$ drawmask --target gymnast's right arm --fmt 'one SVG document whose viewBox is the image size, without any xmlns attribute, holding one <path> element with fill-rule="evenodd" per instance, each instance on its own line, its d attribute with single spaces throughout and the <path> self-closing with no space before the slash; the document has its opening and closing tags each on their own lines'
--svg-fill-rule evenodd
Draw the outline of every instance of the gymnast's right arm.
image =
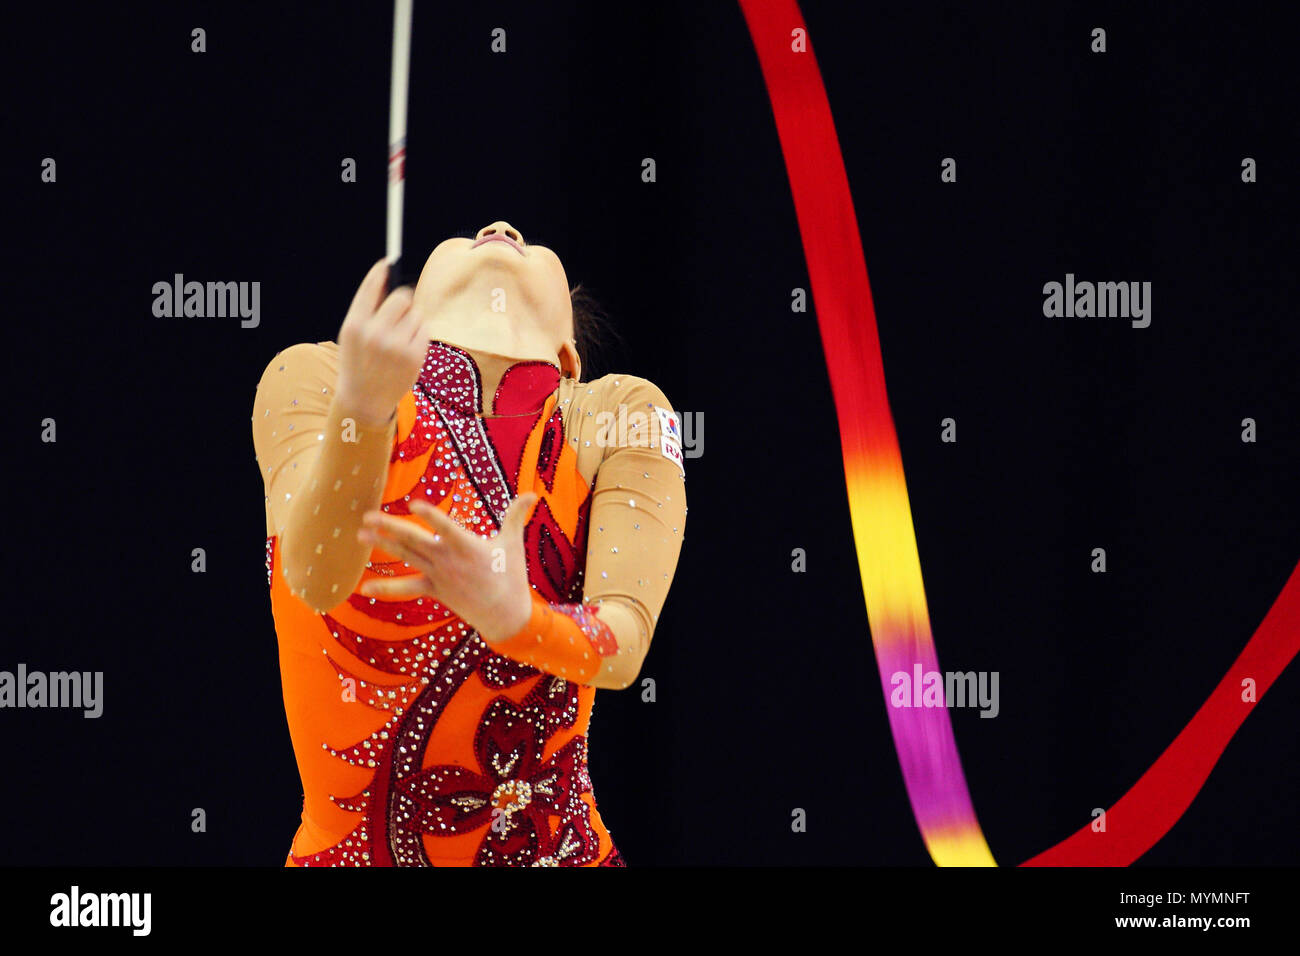
<svg viewBox="0 0 1300 956">
<path fill-rule="evenodd" d="M 300 343 L 282 351 L 268 364 L 257 387 L 252 420 L 254 444 L 267 495 L 272 531 L 279 537 L 280 569 L 293 593 L 316 612 L 325 612 L 346 600 L 360 580 L 372 549 L 355 536 L 365 513 L 380 506 L 395 434 L 397 404 L 416 379 L 428 348 L 420 335 L 422 322 L 411 307 L 411 290 L 403 287 L 384 297 L 388 266 L 381 259 L 363 279 L 339 333 L 339 343 Z"/>
</svg>

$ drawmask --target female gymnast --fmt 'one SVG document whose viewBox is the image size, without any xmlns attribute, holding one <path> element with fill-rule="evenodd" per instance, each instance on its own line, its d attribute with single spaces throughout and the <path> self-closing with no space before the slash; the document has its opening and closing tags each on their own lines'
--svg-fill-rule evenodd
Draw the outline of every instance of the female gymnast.
<svg viewBox="0 0 1300 956">
<path fill-rule="evenodd" d="M 626 865 L 598 812 L 587 767 L 586 736 L 596 688 L 626 688 L 636 680 L 677 565 L 687 512 L 678 419 L 661 390 L 645 378 L 613 373 L 584 383 L 578 345 L 582 322 L 559 257 L 498 220 L 469 238 L 448 238 L 431 253 L 415 287 L 386 292 L 388 268 L 381 259 L 362 280 L 335 342 L 299 343 L 276 354 L 259 381 L 252 420 L 255 451 L 265 488 L 267 578 L 278 641 L 284 704 L 304 793 L 301 820 L 285 866 Z"/>
</svg>

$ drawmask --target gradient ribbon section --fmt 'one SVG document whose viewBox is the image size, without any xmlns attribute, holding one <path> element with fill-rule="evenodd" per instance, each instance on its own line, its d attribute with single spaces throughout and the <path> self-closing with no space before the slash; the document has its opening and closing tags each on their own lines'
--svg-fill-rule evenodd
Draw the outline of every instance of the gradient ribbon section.
<svg viewBox="0 0 1300 956">
<path fill-rule="evenodd" d="M 913 812 L 930 855 L 937 865 L 995 865 L 970 801 L 946 706 L 890 706 L 894 673 L 939 672 L 900 451 L 888 402 L 874 310 L 854 207 L 828 101 L 800 12 L 793 0 L 740 0 L 767 86 L 791 186 L 840 428 L 851 517 L 868 617 L 891 728 Z M 804 52 L 795 51 L 796 30 L 803 30 Z"/>
</svg>

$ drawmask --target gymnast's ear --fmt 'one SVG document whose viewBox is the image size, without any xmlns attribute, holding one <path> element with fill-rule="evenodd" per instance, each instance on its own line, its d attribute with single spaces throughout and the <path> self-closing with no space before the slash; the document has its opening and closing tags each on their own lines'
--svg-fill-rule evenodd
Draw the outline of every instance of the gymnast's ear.
<svg viewBox="0 0 1300 956">
<path fill-rule="evenodd" d="M 562 377 L 570 377 L 577 381 L 581 381 L 581 360 L 577 349 L 575 340 L 569 339 L 562 344 L 557 356 L 561 370 Z"/>
</svg>

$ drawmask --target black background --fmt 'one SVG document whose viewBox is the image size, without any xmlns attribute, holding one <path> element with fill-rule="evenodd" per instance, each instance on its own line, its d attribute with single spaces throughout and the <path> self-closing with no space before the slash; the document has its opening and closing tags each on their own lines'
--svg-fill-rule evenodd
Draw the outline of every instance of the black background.
<svg viewBox="0 0 1300 956">
<path fill-rule="evenodd" d="M 1013 865 L 1066 837 L 1125 792 L 1188 721 L 1256 629 L 1299 558 L 1295 184 L 1292 33 L 1252 7 L 1179 4 L 1139 14 L 1125 4 L 892 6 L 802 3 L 832 108 L 861 228 L 936 641 L 944 668 L 1001 673 L 999 718 L 951 712 L 972 798 L 995 858 Z M 383 251 L 391 6 L 244 6 L 212 3 L 7 11 L 8 321 L 9 618 L 0 638 L 0 669 L 105 671 L 105 712 L 0 711 L 0 863 L 282 865 L 301 808 L 266 590 L 262 494 L 249 427 L 254 387 L 271 356 L 294 342 L 333 339 L 356 284 Z M 596 289 L 623 339 L 597 370 L 643 374 L 705 424 L 702 457 L 687 461 L 690 514 L 678 573 L 642 674 L 657 680 L 658 702 L 602 691 L 592 720 L 591 770 L 602 815 L 630 864 L 927 864 L 889 735 L 857 572 L 835 416 L 814 312 L 791 314 L 790 289 L 809 286 L 790 193 L 763 79 L 739 8 L 732 3 L 417 4 L 411 77 L 406 249 L 420 258 L 444 237 L 503 217 L 562 256 L 570 279 Z M 1297 672 L 1291 667 L 1256 707 L 1188 812 L 1142 864 L 1295 864 L 1298 855 Z M 1043 318 L 1042 285 L 1077 278 L 1153 282 L 1152 324 Z M 152 284 L 180 273 L 197 280 L 261 281 L 261 321 L 154 318 Z M 488 52 L 492 27 L 507 28 L 507 55 Z M 1109 53 L 1088 52 L 1092 27 L 1107 29 Z M 1092 548 L 1107 548 L 1109 573 L 1089 572 Z M 1259 183 L 1240 182 L 1242 157 L 1258 160 Z M 957 158 L 958 183 L 940 183 L 940 160 Z M 39 182 L 43 157 L 57 159 L 58 184 Z M 957 419 L 958 443 L 939 442 L 940 420 Z M 1239 441 L 1243 417 L 1258 421 L 1258 443 Z M 39 442 L 43 418 L 57 419 L 57 444 Z M 359 182 L 339 181 L 344 157 L 357 159 Z M 193 27 L 207 30 L 207 53 L 189 52 Z M 790 832 L 794 807 L 808 810 L 808 833 Z M 190 572 L 193 547 L 207 549 L 207 573 Z M 189 831 L 194 807 L 207 811 L 207 833 Z M 791 573 L 794 547 L 808 552 L 807 573 Z M 658 182 L 640 181 L 645 156 L 656 159 Z"/>
</svg>

